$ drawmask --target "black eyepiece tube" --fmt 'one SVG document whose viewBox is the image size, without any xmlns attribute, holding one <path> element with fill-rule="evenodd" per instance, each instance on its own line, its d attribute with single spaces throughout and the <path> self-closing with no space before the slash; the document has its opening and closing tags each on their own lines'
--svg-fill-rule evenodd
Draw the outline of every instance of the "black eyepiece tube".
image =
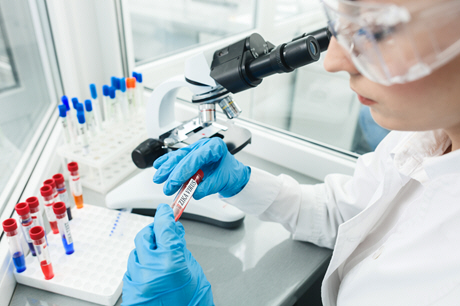
<svg viewBox="0 0 460 306">
<path fill-rule="evenodd" d="M 327 27 L 322 29 L 306 34 L 300 36 L 287 43 L 282 44 L 276 47 L 269 42 L 264 40 L 259 34 L 255 33 L 240 41 L 214 52 L 210 76 L 218 83 L 232 93 L 237 93 L 252 88 L 257 87 L 265 77 L 279 73 L 287 73 L 318 60 L 321 52 L 327 50 L 331 34 Z"/>
<path fill-rule="evenodd" d="M 319 60 L 320 56 L 320 48 L 319 44 L 316 39 L 312 36 L 307 36 L 303 38 L 289 43 L 284 47 L 283 52 L 283 59 L 290 69 L 295 69 L 306 65 Z"/>
<path fill-rule="evenodd" d="M 289 43 L 278 46 L 268 54 L 257 58 L 251 62 L 249 64 L 247 68 L 248 73 L 255 79 L 262 79 L 273 74 L 290 72 L 297 68 L 298 68 L 319 60 L 320 56 L 320 46 L 314 36 L 305 36 Z"/>
<path fill-rule="evenodd" d="M 320 47 L 320 51 L 323 52 L 327 50 L 330 40 L 330 39 L 332 35 L 328 27 L 324 27 L 326 28 L 319 29 L 310 33 L 301 35 L 301 36 L 294 39 L 292 40 L 294 41 L 303 37 L 308 36 L 313 36 L 318 42 Z"/>
</svg>

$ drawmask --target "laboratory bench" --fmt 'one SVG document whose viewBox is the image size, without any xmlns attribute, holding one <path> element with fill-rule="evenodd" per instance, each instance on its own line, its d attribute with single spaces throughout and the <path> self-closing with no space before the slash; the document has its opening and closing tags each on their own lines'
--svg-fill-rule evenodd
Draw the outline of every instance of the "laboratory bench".
<svg viewBox="0 0 460 306">
<path fill-rule="evenodd" d="M 207 278 L 211 284 L 215 305 L 249 305 L 253 306 L 286 305 L 320 305 L 320 284 L 331 257 L 332 251 L 312 244 L 293 240 L 291 234 L 279 224 L 260 220 L 247 214 L 242 225 L 234 229 L 226 229 L 190 220 L 181 220 L 186 232 L 187 247 L 202 267 Z M 10 303 L 11 306 L 33 305 L 55 306 L 92 305 L 96 304 L 18 284 Z M 236 157 L 245 164 L 263 169 L 276 175 L 283 173 L 290 175 L 301 183 L 318 183 L 314 179 L 240 151 Z M 84 198 L 86 203 L 104 206 L 104 195 L 88 189 L 84 189 Z M 121 305 L 121 296 L 115 305 Z M 136 170 L 131 177 L 141 170 Z"/>
</svg>

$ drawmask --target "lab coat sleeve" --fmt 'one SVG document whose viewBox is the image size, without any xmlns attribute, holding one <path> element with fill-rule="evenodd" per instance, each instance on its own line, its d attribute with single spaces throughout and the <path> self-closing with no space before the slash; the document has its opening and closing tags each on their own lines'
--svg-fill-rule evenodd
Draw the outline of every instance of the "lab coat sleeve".
<svg viewBox="0 0 460 306">
<path fill-rule="evenodd" d="M 323 247 L 334 248 L 339 225 L 350 219 L 366 208 L 383 177 L 390 152 L 405 134 L 400 132 L 391 132 L 374 152 L 362 155 L 358 160 L 353 176 L 338 174 L 327 175 L 323 183 L 314 185 L 301 185 L 291 177 L 283 174 L 276 176 L 256 168 L 251 168 L 251 176 L 249 182 L 241 192 L 231 198 L 223 198 L 224 201 L 237 207 L 247 213 L 258 216 L 261 220 L 274 221 L 280 223 L 293 234 L 293 239 L 307 241 Z"/>
</svg>

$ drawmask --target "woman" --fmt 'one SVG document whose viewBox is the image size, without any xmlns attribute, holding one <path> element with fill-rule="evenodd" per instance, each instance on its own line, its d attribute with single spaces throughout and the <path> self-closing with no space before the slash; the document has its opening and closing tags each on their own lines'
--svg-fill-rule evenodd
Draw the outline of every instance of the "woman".
<svg viewBox="0 0 460 306">
<path fill-rule="evenodd" d="M 229 153 L 221 139 L 203 140 L 189 147 L 165 155 L 155 162 L 154 183 L 165 183 L 164 192 L 170 196 L 201 167 L 206 175 L 194 195 L 198 199 L 217 192 L 229 203 L 264 220 L 278 221 L 293 233 L 293 238 L 335 249 L 322 286 L 323 305 L 458 305 L 460 300 L 460 179 L 460 33 L 460 0 L 391 0 L 367 1 L 323 0 L 333 36 L 323 65 L 330 72 L 345 71 L 350 74 L 350 87 L 356 92 L 361 103 L 370 107 L 372 116 L 379 125 L 392 131 L 373 152 L 360 156 L 353 176 L 334 174 L 327 176 L 323 185 L 301 185 L 286 175 L 276 177 L 261 170 L 244 166 Z M 154 224 L 144 229 L 136 239 L 136 248 L 131 255 L 124 281 L 123 298 L 125 304 L 209 305 L 213 303 L 210 287 L 201 269 L 185 247 L 182 225 L 174 223 L 171 210 L 166 204 L 158 208 Z M 164 276 L 161 287 L 147 272 Z M 179 281 L 164 281 L 170 277 Z"/>
</svg>

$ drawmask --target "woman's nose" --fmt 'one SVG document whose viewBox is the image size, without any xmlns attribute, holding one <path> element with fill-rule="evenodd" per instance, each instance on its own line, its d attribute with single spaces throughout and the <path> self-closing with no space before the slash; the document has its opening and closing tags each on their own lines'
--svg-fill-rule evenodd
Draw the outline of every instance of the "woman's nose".
<svg viewBox="0 0 460 306">
<path fill-rule="evenodd" d="M 324 62 L 324 68 L 329 72 L 334 72 L 345 71 L 351 74 L 359 74 L 354 65 L 350 59 L 347 55 L 345 50 L 340 46 L 335 37 L 332 37 L 329 44 L 326 54 Z"/>
</svg>

